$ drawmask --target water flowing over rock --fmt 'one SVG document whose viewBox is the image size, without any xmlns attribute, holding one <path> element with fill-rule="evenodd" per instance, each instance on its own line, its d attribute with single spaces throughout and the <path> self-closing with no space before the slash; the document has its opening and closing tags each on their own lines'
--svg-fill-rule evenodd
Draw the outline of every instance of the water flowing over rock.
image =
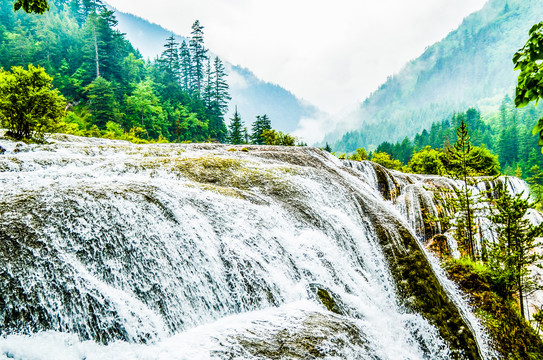
<svg viewBox="0 0 543 360">
<path fill-rule="evenodd" d="M 49 145 L 29 145 L 0 140 L 5 152 L 0 161 L 0 321 L 0 357 L 48 359 L 62 353 L 65 359 L 157 358 L 164 359 L 267 359 L 490 359 L 492 352 L 464 299 L 424 251 L 416 237 L 434 232 L 422 229 L 407 207 L 399 209 L 392 203 L 420 178 L 392 174 L 369 163 L 341 162 L 319 149 L 247 146 L 247 152 L 238 147 L 209 144 L 184 144 L 136 145 L 123 142 L 58 135 Z M 425 194 L 412 191 L 420 205 L 427 201 Z"/>
</svg>

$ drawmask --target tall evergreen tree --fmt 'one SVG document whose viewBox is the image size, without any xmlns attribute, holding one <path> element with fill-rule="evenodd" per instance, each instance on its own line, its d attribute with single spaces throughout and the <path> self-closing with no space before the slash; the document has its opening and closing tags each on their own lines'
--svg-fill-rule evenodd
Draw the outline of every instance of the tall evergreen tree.
<svg viewBox="0 0 543 360">
<path fill-rule="evenodd" d="M 207 54 L 208 50 L 204 47 L 204 27 L 200 25 L 200 23 L 197 19 L 192 26 L 191 37 L 190 42 L 189 42 L 191 51 L 192 85 L 192 90 L 197 98 L 201 97 L 204 84 L 204 69 L 206 61 L 208 58 Z"/>
<path fill-rule="evenodd" d="M 160 67 L 165 73 L 168 78 L 173 82 L 178 82 L 180 75 L 180 61 L 178 45 L 173 34 L 166 40 L 163 51 L 159 60 Z"/>
<path fill-rule="evenodd" d="M 105 125 L 110 121 L 116 122 L 118 118 L 118 105 L 115 99 L 112 83 L 101 77 L 99 77 L 86 87 L 89 100 L 89 107 L 93 120 L 93 124 L 101 128 L 105 128 Z"/>
<path fill-rule="evenodd" d="M 244 129 L 243 123 L 236 107 L 234 115 L 230 122 L 229 129 L 229 135 L 228 137 L 229 143 L 236 145 L 237 144 L 243 144 L 244 140 L 243 127 Z"/>
<path fill-rule="evenodd" d="M 226 80 L 226 75 L 225 68 L 222 62 L 219 57 L 215 57 L 214 61 L 212 98 L 211 99 L 212 101 L 218 109 L 221 116 L 225 115 L 228 109 L 228 104 L 231 99 L 229 92 L 229 86 Z"/>
<path fill-rule="evenodd" d="M 191 56 L 190 51 L 185 41 L 184 40 L 181 44 L 179 51 L 180 60 L 181 82 L 182 89 L 186 92 L 189 92 L 191 88 L 192 71 L 191 62 Z"/>
<path fill-rule="evenodd" d="M 508 191 L 506 186 L 498 190 L 501 194 L 495 202 L 490 220 L 494 223 L 498 237 L 496 242 L 490 244 L 489 259 L 489 265 L 499 282 L 507 293 L 515 291 L 518 296 L 522 316 L 525 316 L 524 302 L 526 293 L 533 285 L 533 280 L 530 275 L 528 267 L 543 258 L 533 250 L 538 246 L 535 241 L 536 237 L 543 235 L 543 223 L 536 226 L 532 225 L 526 217 L 527 210 L 532 206 L 523 198 L 522 194 L 511 195 Z"/>
<path fill-rule="evenodd" d="M 444 158 L 445 166 L 449 175 L 453 178 L 462 181 L 461 187 L 454 190 L 455 197 L 448 200 L 449 204 L 456 213 L 455 220 L 455 229 L 456 239 L 459 244 L 460 249 L 470 258 L 475 259 L 476 255 L 475 236 L 476 232 L 475 209 L 475 205 L 472 191 L 469 187 L 474 168 L 478 168 L 481 160 L 473 151 L 466 122 L 462 118 L 456 132 L 457 140 L 453 147 L 450 146 L 446 149 Z"/>
</svg>

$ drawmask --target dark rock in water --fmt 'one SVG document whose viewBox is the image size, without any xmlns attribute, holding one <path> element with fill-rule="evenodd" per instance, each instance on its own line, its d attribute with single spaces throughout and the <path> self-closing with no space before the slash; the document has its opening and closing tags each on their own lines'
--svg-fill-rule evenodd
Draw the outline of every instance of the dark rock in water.
<svg viewBox="0 0 543 360">
<path fill-rule="evenodd" d="M 0 146 L 0 155 L 3 155 L 6 151 L 6 149 Z"/>
<path fill-rule="evenodd" d="M 310 284 L 310 290 L 314 293 L 322 304 L 330 311 L 337 314 L 341 315 L 345 315 L 344 310 L 343 312 L 335 298 L 339 297 L 329 290 L 317 284 Z"/>
</svg>

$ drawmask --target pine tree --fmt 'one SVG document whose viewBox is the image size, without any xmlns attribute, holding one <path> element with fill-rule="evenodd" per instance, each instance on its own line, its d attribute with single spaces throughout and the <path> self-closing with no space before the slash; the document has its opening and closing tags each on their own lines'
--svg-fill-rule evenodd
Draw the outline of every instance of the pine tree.
<svg viewBox="0 0 543 360">
<path fill-rule="evenodd" d="M 213 91 L 214 87 L 213 85 L 214 81 L 213 77 L 211 64 L 210 59 L 207 59 L 204 75 L 204 84 L 202 96 L 203 103 L 209 111 L 212 107 Z"/>
<path fill-rule="evenodd" d="M 543 235 L 543 223 L 536 226 L 532 225 L 526 217 L 527 210 L 532 206 L 521 194 L 511 195 L 507 190 L 507 185 L 499 190 L 499 196 L 492 209 L 493 213 L 489 218 L 495 226 L 497 234 L 497 242 L 489 244 L 489 252 L 488 263 L 496 279 L 502 286 L 506 293 L 517 292 L 522 316 L 525 316 L 524 301 L 526 292 L 532 288 L 534 282 L 530 275 L 528 267 L 543 257 L 533 251 L 538 246 L 535 242 L 536 237 Z"/>
<path fill-rule="evenodd" d="M 89 108 L 91 112 L 94 124 L 101 128 L 105 128 L 105 125 L 110 121 L 116 122 L 118 117 L 118 105 L 115 99 L 112 83 L 101 77 L 99 77 L 86 87 L 89 100 Z"/>
<path fill-rule="evenodd" d="M 530 168 L 530 174 L 532 175 L 525 180 L 531 185 L 531 190 L 533 194 L 534 194 L 536 198 L 536 202 L 541 202 L 543 199 L 543 172 L 538 165 L 535 165 Z"/>
<path fill-rule="evenodd" d="M 271 122 L 266 114 L 259 116 L 261 115 L 256 116 L 256 121 L 252 125 L 252 132 L 250 136 L 251 141 L 253 144 L 257 144 L 261 145 L 265 144 L 265 140 L 262 135 L 263 135 L 264 130 L 272 130 Z"/>
<path fill-rule="evenodd" d="M 453 189 L 455 197 L 444 199 L 455 214 L 455 236 L 461 251 L 469 257 L 475 259 L 476 255 L 475 238 L 476 231 L 475 210 L 475 200 L 469 186 L 474 170 L 482 160 L 473 153 L 474 149 L 471 144 L 467 125 L 462 118 L 456 132 L 457 140 L 453 147 L 449 146 L 445 152 L 444 161 L 447 173 L 453 178 L 461 181 L 462 185 L 458 188 Z"/>
<path fill-rule="evenodd" d="M 226 80 L 226 74 L 224 66 L 219 57 L 215 57 L 214 62 L 213 78 L 213 82 L 212 101 L 218 109 L 221 116 L 225 115 L 228 109 L 228 103 L 231 97 L 228 91 L 229 90 L 229 86 Z"/>
<path fill-rule="evenodd" d="M 190 44 L 191 54 L 191 72 L 192 78 L 191 85 L 193 93 L 197 98 L 201 98 L 204 82 L 204 69 L 205 63 L 208 58 L 207 54 L 208 50 L 204 46 L 204 27 L 200 25 L 200 23 L 197 19 L 192 26 L 191 37 L 189 44 Z"/>
<path fill-rule="evenodd" d="M 180 69 L 181 73 L 180 78 L 182 88 L 185 92 L 189 92 L 191 88 L 192 71 L 191 64 L 191 58 L 190 51 L 185 41 L 184 40 L 181 44 L 179 51 L 180 61 Z"/>
<path fill-rule="evenodd" d="M 237 107 L 236 107 L 235 111 L 234 116 L 231 120 L 229 127 L 229 135 L 228 137 L 229 143 L 236 145 L 238 144 L 242 144 L 244 141 L 243 126 L 244 128 L 243 123 L 238 112 Z"/>
<path fill-rule="evenodd" d="M 166 42 L 164 46 L 165 50 L 163 51 L 159 60 L 159 64 L 161 69 L 165 72 L 166 76 L 174 82 L 178 82 L 180 75 L 180 66 L 179 51 L 178 47 L 179 43 L 177 43 L 173 34 L 166 40 Z"/>
</svg>

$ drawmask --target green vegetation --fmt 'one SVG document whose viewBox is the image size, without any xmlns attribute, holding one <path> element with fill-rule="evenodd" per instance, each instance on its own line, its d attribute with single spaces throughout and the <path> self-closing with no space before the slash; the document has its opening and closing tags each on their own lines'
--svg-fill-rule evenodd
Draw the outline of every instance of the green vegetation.
<svg viewBox="0 0 543 360">
<path fill-rule="evenodd" d="M 58 90 L 52 88 L 52 78 L 46 74 L 43 68 L 29 65 L 27 71 L 21 67 L 13 67 L 11 72 L 0 69 L 0 125 L 5 126 L 9 130 L 8 134 L 16 139 L 31 139 L 42 140 L 44 133 L 54 131 L 64 113 L 65 100 L 60 94 Z"/>
<path fill-rule="evenodd" d="M 497 241 L 488 244 L 488 265 L 492 272 L 494 279 L 501 287 L 506 295 L 515 292 L 519 300 L 521 316 L 525 317 L 524 301 L 526 293 L 534 288 L 535 283 L 530 274 L 528 267 L 534 264 L 543 257 L 534 251 L 537 246 L 535 239 L 543 235 L 543 223 L 535 227 L 525 216 L 531 205 L 528 201 L 522 198 L 522 194 L 511 195 L 507 189 L 498 189 L 499 195 L 492 207 L 493 213 L 489 219 L 495 224 L 497 235 Z"/>
<path fill-rule="evenodd" d="M 444 153 L 445 167 L 446 172 L 451 178 L 462 181 L 462 186 L 458 188 L 453 188 L 454 196 L 441 196 L 440 199 L 444 201 L 448 207 L 452 209 L 451 213 L 454 218 L 455 224 L 455 237 L 458 243 L 459 251 L 474 260 L 476 256 L 475 237 L 476 232 L 475 209 L 475 202 L 478 200 L 473 197 L 473 192 L 470 186 L 471 176 L 475 173 L 473 169 L 478 167 L 482 161 L 481 158 L 473 155 L 474 149 L 471 144 L 466 122 L 462 120 L 457 129 L 457 142 L 452 146 L 448 146 Z"/>
<path fill-rule="evenodd" d="M 395 170 L 402 170 L 403 164 L 398 160 L 391 158 L 390 154 L 389 154 L 385 152 L 375 152 L 371 154 L 371 161 L 372 161 L 381 165 L 387 168 Z"/>
<path fill-rule="evenodd" d="M 359 161 L 366 160 L 368 159 L 368 155 L 365 149 L 363 148 L 358 148 L 355 153 L 347 158 L 350 160 Z M 327 150 L 326 147 L 325 150 Z"/>
<path fill-rule="evenodd" d="M 513 56 L 513 62 L 515 65 L 515 70 L 520 70 L 516 90 L 515 105 L 518 107 L 524 107 L 532 101 L 538 103 L 539 99 L 543 98 L 543 65 L 541 61 L 543 58 L 543 21 L 532 27 L 529 32 L 529 38 L 525 45 Z M 543 147 L 543 117 L 538 120 L 537 124 L 533 129 L 533 135 L 539 134 L 539 145 Z"/>
<path fill-rule="evenodd" d="M 478 263 L 463 258 L 459 260 L 450 259 L 444 266 L 450 278 L 456 282 L 464 292 L 468 294 L 471 304 L 476 310 L 476 314 L 482 321 L 491 336 L 495 350 L 499 352 L 500 359 L 516 360 L 521 359 L 543 359 L 543 343 L 541 339 L 521 315 L 515 300 L 509 295 L 503 294 L 501 285 L 495 282 L 491 273 L 487 267 Z"/>
<path fill-rule="evenodd" d="M 532 0 L 489 0 L 481 10 L 467 17 L 457 29 L 451 32 L 441 41 L 429 47 L 420 57 L 409 63 L 398 73 L 392 76 L 365 100 L 351 117 L 359 119 L 358 129 L 346 133 L 338 139 L 335 135 L 326 136 L 323 142 L 328 141 L 335 152 L 350 152 L 361 146 L 373 151 L 380 143 L 402 141 L 406 136 L 410 139 L 425 129 L 429 131 L 432 124 L 450 118 L 456 112 L 464 111 L 471 106 L 479 107 L 486 117 L 499 110 L 503 96 L 513 93 L 517 75 L 511 65 L 511 57 L 526 41 L 527 34 L 532 24 L 541 21 L 543 12 L 543 2 Z M 489 150 L 494 151 L 488 142 L 483 141 Z M 534 125 L 534 119 L 530 118 L 530 131 Z M 474 128 L 468 124 L 475 141 Z M 405 163 L 403 158 L 394 157 Z M 426 143 L 422 147 L 432 144 Z"/>
<path fill-rule="evenodd" d="M 166 39 L 162 54 L 152 61 L 144 61 L 139 53 L 116 28 L 117 20 L 114 13 L 99 0 L 53 0 L 48 3 L 41 1 L 17 1 L 25 11 L 44 13 L 41 17 L 13 11 L 10 0 L 0 0 L 0 68 L 9 69 L 15 66 L 38 64 L 44 75 L 51 73 L 53 86 L 66 98 L 62 107 L 67 109 L 66 117 L 55 119 L 59 127 L 42 126 L 45 118 L 36 115 L 40 110 L 35 109 L 33 114 L 27 113 L 27 120 L 40 123 L 31 133 L 58 131 L 76 135 L 124 139 L 140 143 L 151 142 L 226 142 L 230 139 L 237 141 L 240 136 L 229 134 L 224 118 L 231 98 L 224 64 L 219 57 L 210 58 L 204 42 L 204 28 L 198 20 L 193 23 L 190 39 L 179 44 L 173 35 Z M 263 143 L 261 135 L 254 133 L 250 137 L 255 144 Z M 266 126 L 258 131 L 271 130 L 271 120 L 264 114 Z M 241 142 L 249 143 L 247 132 L 242 128 Z M 48 12 L 38 11 L 43 4 L 47 5 Z M 29 137 L 28 131 L 22 135 L 17 132 L 16 137 Z M 57 108 L 51 107 L 51 113 Z M 12 116 L 4 113 L 3 117 Z"/>
<path fill-rule="evenodd" d="M 46 0 L 16 0 L 14 4 L 14 10 L 17 11 L 22 8 L 25 12 L 30 13 L 34 12 L 38 14 L 42 14 L 47 11 L 49 10 L 49 6 Z"/>
</svg>

